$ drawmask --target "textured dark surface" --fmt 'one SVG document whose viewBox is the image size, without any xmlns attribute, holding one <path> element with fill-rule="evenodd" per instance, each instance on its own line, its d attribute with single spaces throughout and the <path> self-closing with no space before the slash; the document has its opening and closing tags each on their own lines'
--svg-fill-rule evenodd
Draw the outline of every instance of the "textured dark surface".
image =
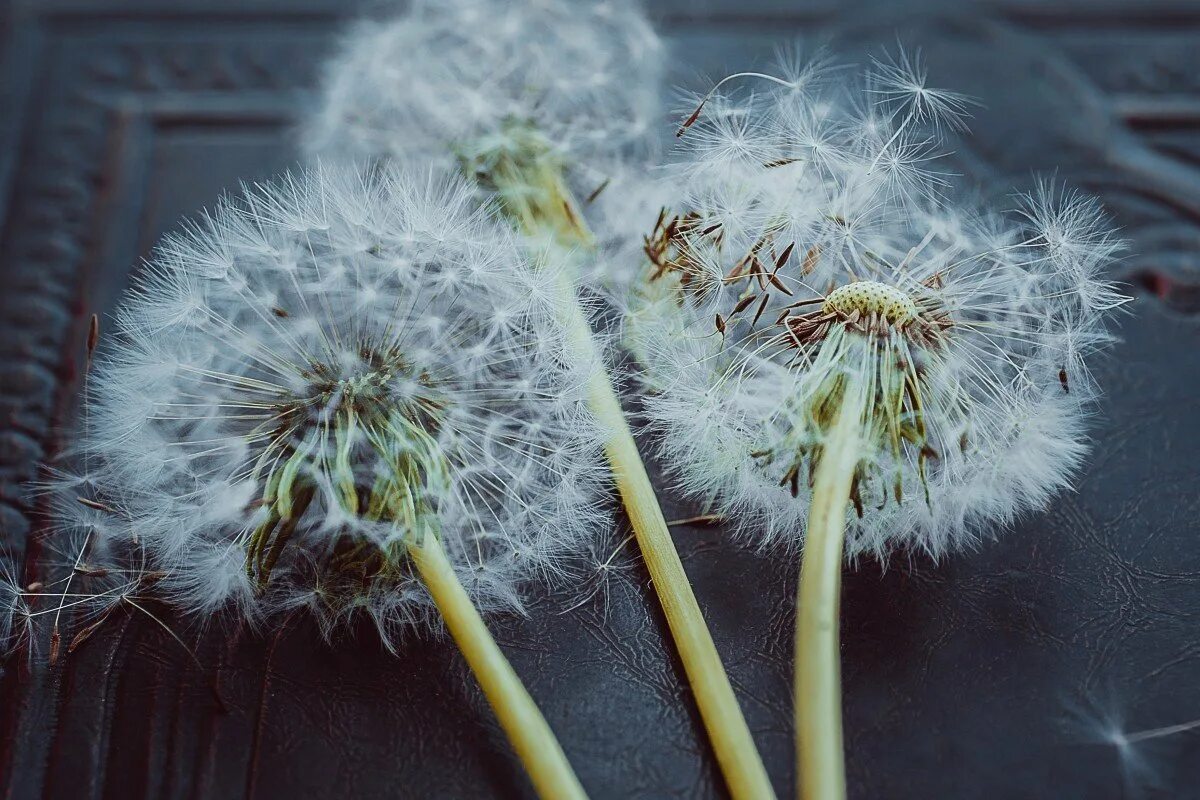
<svg viewBox="0 0 1200 800">
<path fill-rule="evenodd" d="M 1033 170 L 1048 170 L 1101 196 L 1132 242 L 1132 254 L 1117 270 L 1139 297 L 1121 327 L 1123 341 L 1098 370 L 1108 395 L 1094 425 L 1095 455 L 1073 492 L 975 552 L 946 561 L 864 565 L 846 574 L 843 622 L 847 745 L 851 798 L 1116 798 L 1132 796 L 1113 748 L 1089 743 L 1092 731 L 1066 721 L 1079 705 L 1122 715 L 1130 732 L 1200 718 L 1200 402 L 1200 3 L 1039 3 L 858 5 L 674 0 L 655 5 L 674 47 L 677 81 L 757 64 L 792 36 L 837 32 L 847 47 L 920 44 L 936 81 L 985 100 L 956 164 L 982 192 L 1029 186 Z M 345 9 L 334 0 L 0 0 L 0 538 L 33 580 L 38 518 L 18 489 L 55 450 L 71 413 L 87 316 L 111 310 L 132 269 L 160 234 L 240 180 L 266 177 L 294 163 L 289 129 Z M 397 659 L 383 652 L 367 629 L 327 647 L 303 618 L 266 632 L 172 624 L 195 649 L 200 665 L 147 618 L 115 616 L 104 630 L 51 671 L 9 664 L 0 684 L 0 795 L 7 798 L 528 797 L 529 787 L 452 645 L 413 639 Z M 541 597 L 527 619 L 496 619 L 498 637 L 549 719 L 594 798 L 721 797 L 724 791 L 641 566 L 631 548 L 616 555 L 607 580 L 574 597 Z M 678 527 L 675 537 L 777 788 L 791 794 L 790 644 L 797 565 L 733 550 L 715 527 Z M 1200 732 L 1146 742 L 1160 785 L 1140 787 L 1150 797 L 1200 797 Z M 696 513 L 664 492 L 669 519 Z"/>
</svg>

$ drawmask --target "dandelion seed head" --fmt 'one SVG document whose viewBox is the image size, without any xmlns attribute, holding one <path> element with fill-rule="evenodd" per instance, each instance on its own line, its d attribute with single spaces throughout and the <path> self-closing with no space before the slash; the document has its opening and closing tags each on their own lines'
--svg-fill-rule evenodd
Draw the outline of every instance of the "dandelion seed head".
<svg viewBox="0 0 1200 800">
<path fill-rule="evenodd" d="M 440 164 L 460 171 L 475 184 L 480 199 L 493 201 L 524 236 L 575 250 L 582 283 L 605 294 L 628 281 L 639 251 L 641 213 L 654 201 L 646 174 L 655 157 L 662 110 L 660 96 L 665 49 L 635 0 L 538 0 L 513 4 L 491 0 L 420 1 L 399 16 L 363 22 L 351 30 L 325 72 L 320 102 L 300 135 L 308 153 L 322 158 Z"/>
<path fill-rule="evenodd" d="M 1040 508 L 1067 485 L 1086 453 L 1085 418 L 1098 391 L 1087 364 L 1112 339 L 1105 329 L 1112 311 L 1126 300 L 1103 275 L 1121 246 L 1095 202 L 1042 181 L 1013 214 L 995 213 L 953 196 L 950 178 L 936 167 L 943 131 L 958 126 L 968 105 L 961 96 L 928 87 L 920 62 L 902 53 L 858 77 L 826 69 L 828 79 L 803 84 L 747 72 L 739 81 L 756 81 L 753 90 L 711 97 L 680 135 L 680 153 L 662 178 L 675 192 L 645 238 L 649 266 L 629 290 L 625 342 L 644 366 L 649 416 L 666 463 L 675 465 L 680 485 L 735 521 L 759 544 L 801 542 L 812 480 L 838 409 L 850 398 L 862 398 L 860 458 L 853 475 L 846 547 L 849 558 L 907 548 L 937 556 L 970 545 L 1024 511 Z"/>
<path fill-rule="evenodd" d="M 414 159 L 453 163 L 446 143 L 455 143 L 461 157 L 482 162 L 505 148 L 528 149 L 521 137 L 535 130 L 549 147 L 544 157 L 587 163 L 640 145 L 660 114 L 658 83 L 664 56 L 662 44 L 636 3 L 625 0 L 542 0 L 509 4 L 492 0 L 423 0 L 412 4 L 403 15 L 361 22 L 347 33 L 342 47 L 325 72 L 321 105 L 302 136 L 308 151 L 326 158 L 340 153 L 356 159 Z"/>
<path fill-rule="evenodd" d="M 91 532 L 102 546 L 142 548 L 161 577 L 157 587 L 186 610 L 205 614 L 231 605 L 257 621 L 299 606 L 314 609 L 328 632 L 350 614 L 366 612 L 388 636 L 430 619 L 430 603 L 404 556 L 407 544 L 437 536 L 474 601 L 482 608 L 519 607 L 519 584 L 535 576 L 556 576 L 603 516 L 602 434 L 584 405 L 584 387 L 596 365 L 570 348 L 553 293 L 545 288 L 560 267 L 544 254 L 535 260 L 461 179 L 390 168 L 363 170 L 319 167 L 247 190 L 160 246 L 117 313 L 116 329 L 97 353 L 74 460 L 81 476 L 55 480 L 63 527 Z"/>
</svg>

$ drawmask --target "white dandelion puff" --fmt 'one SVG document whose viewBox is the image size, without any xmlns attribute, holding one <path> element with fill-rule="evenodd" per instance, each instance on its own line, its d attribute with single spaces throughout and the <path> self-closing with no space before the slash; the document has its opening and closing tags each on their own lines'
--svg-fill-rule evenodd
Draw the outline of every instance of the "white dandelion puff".
<svg viewBox="0 0 1200 800">
<path fill-rule="evenodd" d="M 676 202 L 662 212 L 646 238 L 651 267 L 630 299 L 625 331 L 655 398 L 648 404 L 667 463 L 677 465 L 684 488 L 719 505 L 745 534 L 763 543 L 801 543 L 813 471 L 836 408 L 850 385 L 867 387 L 860 422 L 868 438 L 855 468 L 847 555 L 884 555 L 901 545 L 936 556 L 965 546 L 1065 487 L 1085 452 L 1084 417 L 1096 390 L 1086 362 L 1111 340 L 1105 325 L 1109 311 L 1127 300 L 1102 275 L 1121 245 L 1092 201 L 1043 183 L 1008 217 L 942 201 L 922 180 L 905 186 L 868 167 L 892 135 L 858 136 L 859 114 L 828 111 L 820 123 L 827 152 L 816 158 L 789 134 L 794 101 L 770 107 L 759 94 L 751 112 L 769 119 L 739 125 L 739 156 L 710 141 L 729 137 L 726 122 L 702 116 L 681 141 L 686 150 L 664 179 L 676 188 Z M 823 94 L 808 101 L 813 107 L 834 102 Z"/>
<path fill-rule="evenodd" d="M 545 236 L 589 254 L 580 260 L 581 275 L 590 285 L 611 286 L 630 277 L 626 268 L 636 254 L 638 213 L 647 199 L 647 166 L 653 159 L 662 110 L 660 96 L 665 49 L 637 3 L 632 0 L 538 0 L 513 4 L 491 0 L 421 1 L 401 15 L 361 21 L 345 35 L 341 48 L 325 69 L 320 102 L 299 133 L 307 153 L 320 158 L 443 164 L 460 169 L 529 236 Z"/>
<path fill-rule="evenodd" d="M 486 165 L 508 146 L 523 150 L 533 129 L 553 151 L 584 163 L 598 156 L 607 158 L 628 147 L 641 147 L 660 114 L 658 80 L 663 64 L 663 45 L 636 3 L 625 0 L 582 1 L 554 0 L 508 3 L 491 0 L 417 0 L 402 15 L 361 21 L 346 34 L 340 50 L 325 71 L 321 105 L 304 132 L 304 146 L 324 157 L 340 153 L 356 159 L 428 159 L 447 163 L 455 156 Z M 446 143 L 462 149 L 448 153 Z"/>
<path fill-rule="evenodd" d="M 529 212 L 560 217 L 563 202 L 578 212 L 574 197 L 590 197 L 605 181 L 610 183 L 594 200 L 617 194 L 612 183 L 623 159 L 647 155 L 661 114 L 659 90 L 664 60 L 663 45 L 636 3 L 629 0 L 502 2 L 494 0 L 413 3 L 402 16 L 361 21 L 346 34 L 340 51 L 325 70 L 320 104 L 300 134 L 306 150 L 314 156 L 456 164 L 518 217 Z"/>
<path fill-rule="evenodd" d="M 841 785 L 841 739 L 813 732 L 838 721 L 836 593 L 842 560 L 870 553 L 883 559 L 898 548 L 937 556 L 969 546 L 1068 487 L 1087 450 L 1085 420 L 1097 391 L 1087 361 L 1110 340 L 1105 326 L 1112 310 L 1126 301 L 1102 275 L 1121 246 L 1094 203 L 1043 182 L 1016 214 L 998 215 L 946 199 L 948 181 L 926 162 L 936 155 L 939 131 L 960 121 L 967 102 L 954 94 L 928 88 L 918 62 L 903 55 L 873 67 L 862 80 L 801 90 L 779 78 L 744 102 L 726 96 L 686 122 L 679 161 L 665 176 L 678 198 L 658 218 L 646 239 L 650 270 L 632 290 L 625 330 L 653 396 L 645 404 L 665 462 L 675 467 L 681 486 L 724 514 L 744 535 L 761 545 L 804 546 L 797 651 L 801 773 L 808 787 Z"/>
<path fill-rule="evenodd" d="M 162 243 L 117 313 L 116 331 L 95 358 L 76 456 L 81 476 L 59 480 L 61 524 L 116 550 L 122 546 L 147 552 L 158 594 L 199 615 L 232 606 L 254 621 L 270 621 L 295 608 L 310 608 L 327 629 L 358 612 L 370 615 L 390 647 L 398 632 L 443 618 L 481 682 L 539 790 L 550 797 L 581 797 L 581 790 L 552 735 L 483 625 L 478 610 L 520 608 L 523 581 L 562 576 L 602 521 L 608 480 L 601 459 L 602 432 L 583 400 L 597 364 L 572 342 L 556 288 L 563 266 L 545 253 L 531 255 L 461 179 L 387 169 L 366 172 L 318 167 L 248 191 Z"/>
<path fill-rule="evenodd" d="M 208 612 L 232 601 L 252 615 L 268 614 L 293 591 L 307 591 L 312 567 L 324 573 L 326 599 L 337 603 L 330 572 L 364 586 L 377 582 L 400 592 L 414 577 L 388 554 L 424 530 L 437 533 L 474 601 L 481 607 L 515 607 L 514 583 L 535 575 L 554 575 L 602 517 L 600 433 L 581 400 L 594 365 L 570 349 L 547 283 L 555 266 L 532 262 L 513 237 L 476 206 L 464 182 L 391 170 L 370 174 L 317 167 L 227 202 L 183 234 L 165 239 L 118 313 L 116 331 L 94 366 L 77 460 L 88 464 L 84 477 L 60 480 L 60 490 L 88 499 L 73 506 L 74 527 L 143 546 L 166 574 L 162 586 L 182 608 Z M 411 609 L 387 608 L 405 622 L 424 619 L 429 601 L 410 593 Z"/>
</svg>

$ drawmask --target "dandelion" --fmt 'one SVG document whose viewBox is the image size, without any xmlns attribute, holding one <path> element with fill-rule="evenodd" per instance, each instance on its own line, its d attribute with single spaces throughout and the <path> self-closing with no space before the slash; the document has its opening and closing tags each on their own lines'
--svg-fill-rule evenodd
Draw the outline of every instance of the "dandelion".
<svg viewBox="0 0 1200 800">
<path fill-rule="evenodd" d="M 477 677 L 540 794 L 576 798 L 583 793 L 553 734 L 481 621 L 480 611 L 519 608 L 521 582 L 560 575 L 601 519 L 605 483 L 598 428 L 582 399 L 595 364 L 573 347 L 550 288 L 559 267 L 540 254 L 539 265 L 458 179 L 392 170 L 363 173 L 319 167 L 246 192 L 162 244 L 120 309 L 112 342 L 97 353 L 77 457 L 80 476 L 57 480 L 61 521 L 109 548 L 144 548 L 160 592 L 184 610 L 205 615 L 230 606 L 265 623 L 292 609 L 310 608 L 328 631 L 351 614 L 369 614 L 391 648 L 399 632 L 444 621 Z"/>
<path fill-rule="evenodd" d="M 569 246 L 592 246 L 595 236 L 585 223 L 585 211 L 611 222 L 634 198 L 621 189 L 637 179 L 626 162 L 649 157 L 660 112 L 659 92 L 664 47 L 637 4 L 631 0 L 536 0 L 514 4 L 487 0 L 418 1 L 399 18 L 364 20 L 349 31 L 339 52 L 325 70 L 321 102 L 300 133 L 307 152 L 323 159 L 392 160 L 453 165 L 472 178 L 482 194 L 494 199 L 527 233 L 542 232 Z"/>
<path fill-rule="evenodd" d="M 369 22 L 353 30 L 326 73 L 322 105 L 302 135 L 313 154 L 456 163 L 482 197 L 495 200 L 510 222 L 537 246 L 573 262 L 580 282 L 587 288 L 604 290 L 630 277 L 612 265 L 636 265 L 636 221 L 654 198 L 642 176 L 653 138 L 647 135 L 657 114 L 663 48 L 638 7 L 629 0 L 504 2 L 493 0 L 455 0 L 443 3 L 418 2 L 406 16 L 380 24 Z M 597 372 L 588 386 L 588 403 L 608 432 L 605 447 L 620 493 L 731 792 L 736 797 L 771 797 L 772 789 L 683 568 L 609 376 Z M 575 281 L 564 276 L 556 288 L 568 311 L 572 340 L 591 359 L 599 357 L 587 316 L 575 297 Z"/>
<path fill-rule="evenodd" d="M 655 398 L 646 404 L 666 462 L 677 466 L 682 486 L 722 512 L 761 545 L 803 546 L 796 633 L 796 717 L 802 797 L 844 797 L 837 622 L 842 562 L 868 554 L 883 558 L 898 548 L 937 556 L 973 545 L 983 533 L 1051 500 L 1068 482 L 1085 455 L 1084 419 L 1097 390 L 1086 363 L 1108 340 L 1106 317 L 1125 300 L 1099 275 L 1120 247 L 1094 203 L 1044 182 L 1008 217 L 947 200 L 950 179 L 932 166 L 940 131 L 961 126 L 965 100 L 926 86 L 920 62 L 903 56 L 876 64 L 859 83 L 773 80 L 755 96 L 713 96 L 682 134 L 683 155 L 666 176 L 678 195 L 645 238 L 650 267 L 631 297 L 627 332 Z"/>
</svg>

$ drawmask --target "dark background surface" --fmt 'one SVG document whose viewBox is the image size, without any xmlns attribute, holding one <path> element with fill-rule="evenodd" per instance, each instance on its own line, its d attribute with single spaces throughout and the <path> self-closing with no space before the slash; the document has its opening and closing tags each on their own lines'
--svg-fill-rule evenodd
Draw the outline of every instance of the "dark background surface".
<svg viewBox="0 0 1200 800">
<path fill-rule="evenodd" d="M 764 63 L 777 43 L 835 32 L 848 49 L 904 43 L 923 47 L 935 81 L 985 101 L 955 163 L 981 191 L 1029 187 L 1034 170 L 1047 170 L 1102 197 L 1131 241 L 1131 256 L 1116 269 L 1137 296 L 1119 344 L 1098 370 L 1107 395 L 1094 426 L 1095 455 L 1073 492 L 975 552 L 945 561 L 863 565 L 846 575 L 843 620 L 846 740 L 851 798 L 1200 798 L 1200 731 L 1148 741 L 1136 751 L 1157 771 L 1157 785 L 1125 779 L 1115 748 L 1093 742 L 1097 729 L 1072 722 L 1073 708 L 1120 717 L 1131 732 L 1200 718 L 1200 3 L 1022 2 L 866 5 L 673 0 L 654 5 L 673 50 L 674 80 L 685 83 Z M 111 310 L 132 269 L 160 235 L 243 179 L 265 178 L 295 163 L 290 123 L 309 100 L 315 70 L 348 8 L 334 0 L 0 0 L 0 547 L 35 579 L 39 518 L 19 488 L 56 449 L 71 415 L 87 317 Z M 195 650 L 203 669 L 148 618 L 120 615 L 55 669 L 33 670 L 11 661 L 0 683 L 0 798 L 529 797 L 529 787 L 455 650 L 444 641 L 415 640 L 395 659 L 365 629 L 329 647 L 302 618 L 267 632 L 171 624 Z M 642 565 L 629 547 L 580 596 L 541 596 L 527 619 L 496 619 L 493 626 L 594 798 L 710 798 L 724 791 Z M 796 563 L 730 549 L 717 527 L 677 527 L 675 538 L 779 793 L 792 794 L 790 657 Z M 668 519 L 697 513 L 665 492 Z M 219 681 L 226 709 L 214 702 L 210 681 Z"/>
</svg>

